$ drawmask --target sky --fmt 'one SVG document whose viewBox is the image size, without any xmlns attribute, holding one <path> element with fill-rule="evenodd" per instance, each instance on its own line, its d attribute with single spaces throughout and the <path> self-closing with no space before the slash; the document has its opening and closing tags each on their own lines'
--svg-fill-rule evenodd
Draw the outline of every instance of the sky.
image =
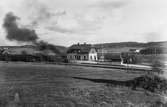
<svg viewBox="0 0 167 107">
<path fill-rule="evenodd" d="M 57 45 L 69 46 L 75 43 L 97 43 L 125 42 L 130 41 L 140 42 L 163 41 L 167 41 L 167 37 L 164 36 L 167 35 L 167 0 L 0 0 L 0 45 L 14 45 L 27 44 L 25 43 L 19 43 L 16 41 L 11 41 L 6 39 L 6 32 L 2 25 L 6 14 L 10 12 L 20 18 L 17 21 L 18 25 L 25 28 L 34 29 L 38 35 L 40 40 L 44 40 L 50 43 Z"/>
</svg>

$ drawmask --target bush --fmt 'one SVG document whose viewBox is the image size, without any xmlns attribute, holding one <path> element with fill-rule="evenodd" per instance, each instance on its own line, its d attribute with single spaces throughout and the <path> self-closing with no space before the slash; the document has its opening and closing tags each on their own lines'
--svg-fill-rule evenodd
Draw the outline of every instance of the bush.
<svg viewBox="0 0 167 107">
<path fill-rule="evenodd" d="M 149 75 L 145 75 L 134 79 L 132 83 L 132 87 L 134 88 L 139 87 L 152 92 L 163 92 L 167 90 L 167 80 L 166 79 L 156 75 L 148 76 Z"/>
</svg>

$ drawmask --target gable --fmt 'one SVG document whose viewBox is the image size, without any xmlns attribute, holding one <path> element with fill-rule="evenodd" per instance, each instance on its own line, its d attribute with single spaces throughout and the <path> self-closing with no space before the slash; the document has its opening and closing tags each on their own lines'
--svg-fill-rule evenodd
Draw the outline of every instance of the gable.
<svg viewBox="0 0 167 107">
<path fill-rule="evenodd" d="M 97 53 L 96 49 L 95 48 L 91 48 L 89 53 L 94 54 L 92 53 Z"/>
</svg>

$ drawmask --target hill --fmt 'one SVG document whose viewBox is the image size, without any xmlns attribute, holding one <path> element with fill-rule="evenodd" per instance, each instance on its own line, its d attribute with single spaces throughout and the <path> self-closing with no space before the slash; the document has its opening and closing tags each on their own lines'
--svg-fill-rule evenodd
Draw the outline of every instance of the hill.
<svg viewBox="0 0 167 107">
<path fill-rule="evenodd" d="M 116 53 L 129 51 L 129 49 L 140 49 L 154 47 L 166 47 L 167 45 L 167 41 L 162 41 L 164 42 L 150 42 L 146 43 L 134 42 L 126 42 L 112 43 L 95 44 L 94 46 L 99 49 L 103 49 L 102 48 L 108 52 L 114 52 Z"/>
<path fill-rule="evenodd" d="M 96 44 L 95 45 L 96 47 L 101 48 L 102 45 L 104 48 L 113 48 L 128 47 L 143 47 L 158 46 L 166 46 L 167 45 L 167 41 L 162 41 L 164 42 L 150 42 L 146 43 L 134 42 L 125 42 L 111 43 Z"/>
<path fill-rule="evenodd" d="M 30 45 L 25 45 L 21 46 L 0 46 L 0 49 L 4 48 L 3 49 L 5 48 L 12 52 L 16 54 L 19 54 L 23 51 L 27 52 L 25 53 L 33 54 L 37 52 L 40 52 L 41 51 L 38 46 Z M 63 56 L 66 52 L 67 48 L 62 46 L 54 46 L 55 48 L 56 49 L 60 52 L 58 53 L 54 53 L 58 55 L 59 54 L 63 54 Z M 49 50 L 50 51 L 54 52 L 53 51 L 53 50 Z M 47 51 L 48 53 L 48 49 Z"/>
</svg>

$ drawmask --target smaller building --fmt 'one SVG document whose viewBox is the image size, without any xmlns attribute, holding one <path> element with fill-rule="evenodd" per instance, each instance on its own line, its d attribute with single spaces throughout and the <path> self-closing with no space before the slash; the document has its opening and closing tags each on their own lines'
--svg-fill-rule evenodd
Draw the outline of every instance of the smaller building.
<svg viewBox="0 0 167 107">
<path fill-rule="evenodd" d="M 140 53 L 140 49 L 129 49 L 129 52 Z"/>
<path fill-rule="evenodd" d="M 69 62 L 85 62 L 87 61 L 92 62 L 96 62 L 98 59 L 97 55 L 97 51 L 96 48 L 89 44 L 83 43 L 85 44 L 81 44 L 77 43 L 79 44 L 75 44 L 70 47 L 69 48 L 67 51 L 67 58 Z"/>
</svg>

